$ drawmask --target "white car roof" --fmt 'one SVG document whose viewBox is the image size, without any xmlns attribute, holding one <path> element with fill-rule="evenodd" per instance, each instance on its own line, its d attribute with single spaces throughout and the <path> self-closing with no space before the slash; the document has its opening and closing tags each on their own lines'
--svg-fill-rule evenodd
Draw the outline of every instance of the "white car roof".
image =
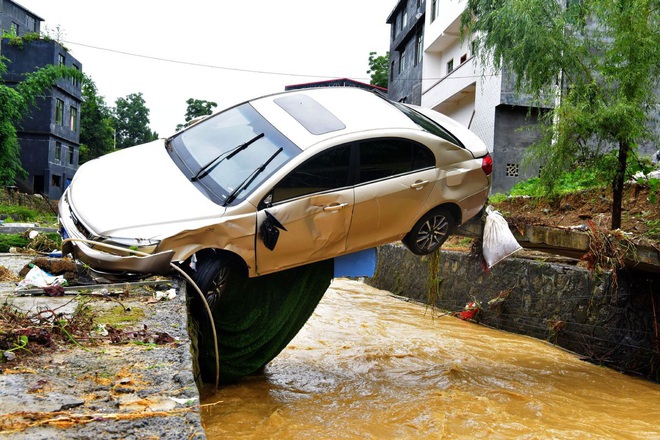
<svg viewBox="0 0 660 440">
<path fill-rule="evenodd" d="M 254 108 L 287 137 L 303 149 L 329 138 L 352 133 L 383 129 L 420 129 L 417 125 L 387 101 L 374 93 L 357 88 L 343 87 L 328 87 L 315 89 L 304 89 L 267 96 L 250 101 Z"/>
</svg>

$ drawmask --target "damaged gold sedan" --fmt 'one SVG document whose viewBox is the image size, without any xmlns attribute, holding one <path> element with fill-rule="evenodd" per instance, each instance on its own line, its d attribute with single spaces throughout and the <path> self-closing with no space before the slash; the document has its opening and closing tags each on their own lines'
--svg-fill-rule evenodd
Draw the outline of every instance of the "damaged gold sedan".
<svg viewBox="0 0 660 440">
<path fill-rule="evenodd" d="M 378 94 L 354 88 L 322 88 L 280 93 L 251 100 L 207 117 L 171 137 L 111 153 L 82 165 L 58 204 L 64 252 L 86 263 L 101 279 L 114 280 L 170 273 L 175 267 L 187 272 L 205 295 L 227 347 L 220 347 L 224 378 L 230 381 L 259 369 L 280 351 L 309 317 L 333 277 L 331 259 L 400 240 L 415 254 L 424 255 L 438 250 L 454 227 L 466 222 L 482 211 L 491 187 L 492 160 L 484 143 L 463 126 L 433 110 L 392 102 Z M 209 350 L 200 350 L 201 361 Z"/>
<path fill-rule="evenodd" d="M 326 88 L 281 93 L 256 99 L 222 111 L 166 139 L 112 153 L 82 165 L 60 201 L 60 222 L 65 242 L 63 250 L 86 263 L 93 270 L 110 278 L 168 273 L 172 262 L 180 263 L 211 255 L 241 267 L 250 278 L 401 240 L 414 254 L 428 254 L 440 247 L 454 226 L 464 223 L 482 210 L 490 189 L 492 162 L 484 143 L 462 125 L 432 110 L 391 102 L 377 94 L 353 88 Z"/>
</svg>

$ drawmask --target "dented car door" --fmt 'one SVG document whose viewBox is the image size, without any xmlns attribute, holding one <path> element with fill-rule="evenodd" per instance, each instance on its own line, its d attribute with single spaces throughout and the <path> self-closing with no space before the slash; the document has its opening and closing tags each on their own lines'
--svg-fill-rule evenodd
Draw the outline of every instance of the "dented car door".
<svg viewBox="0 0 660 440">
<path fill-rule="evenodd" d="M 267 215 L 273 216 L 282 227 L 277 227 L 279 233 L 273 249 L 269 249 L 261 236 L 257 237 L 257 271 L 260 275 L 271 272 L 340 255 L 346 250 L 346 239 L 350 225 L 353 202 L 353 189 L 347 189 L 327 194 L 311 195 L 286 202 L 273 207 L 259 211 L 257 218 L 258 225 L 262 225 L 267 219 Z M 261 226 L 257 234 L 260 235 Z"/>
<path fill-rule="evenodd" d="M 343 145 L 317 154 L 297 167 L 279 182 L 261 203 L 257 216 L 256 261 L 257 272 L 261 275 L 294 266 L 330 258 L 344 253 L 354 204 L 354 190 L 349 184 L 349 169 L 351 153 L 351 145 Z"/>
</svg>

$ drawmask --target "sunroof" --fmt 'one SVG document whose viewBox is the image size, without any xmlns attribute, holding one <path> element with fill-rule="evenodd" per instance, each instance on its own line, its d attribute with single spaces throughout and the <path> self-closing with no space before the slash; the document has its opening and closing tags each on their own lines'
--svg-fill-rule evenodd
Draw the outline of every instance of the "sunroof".
<svg viewBox="0 0 660 440">
<path fill-rule="evenodd" d="M 343 129 L 347 127 L 337 117 L 315 100 L 307 95 L 303 94 L 294 94 L 275 99 L 274 102 L 287 112 L 312 134 L 319 135 Z"/>
</svg>

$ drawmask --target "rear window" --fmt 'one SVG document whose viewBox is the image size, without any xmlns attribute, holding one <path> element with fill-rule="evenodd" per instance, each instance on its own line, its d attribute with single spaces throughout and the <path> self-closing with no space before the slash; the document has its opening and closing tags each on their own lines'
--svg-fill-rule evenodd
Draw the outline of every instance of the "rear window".
<svg viewBox="0 0 660 440">
<path fill-rule="evenodd" d="M 466 148 L 456 137 L 440 125 L 426 116 L 405 105 L 400 103 L 392 102 L 398 109 L 414 122 L 422 128 L 427 131 L 443 139 L 463 148 Z"/>
</svg>

